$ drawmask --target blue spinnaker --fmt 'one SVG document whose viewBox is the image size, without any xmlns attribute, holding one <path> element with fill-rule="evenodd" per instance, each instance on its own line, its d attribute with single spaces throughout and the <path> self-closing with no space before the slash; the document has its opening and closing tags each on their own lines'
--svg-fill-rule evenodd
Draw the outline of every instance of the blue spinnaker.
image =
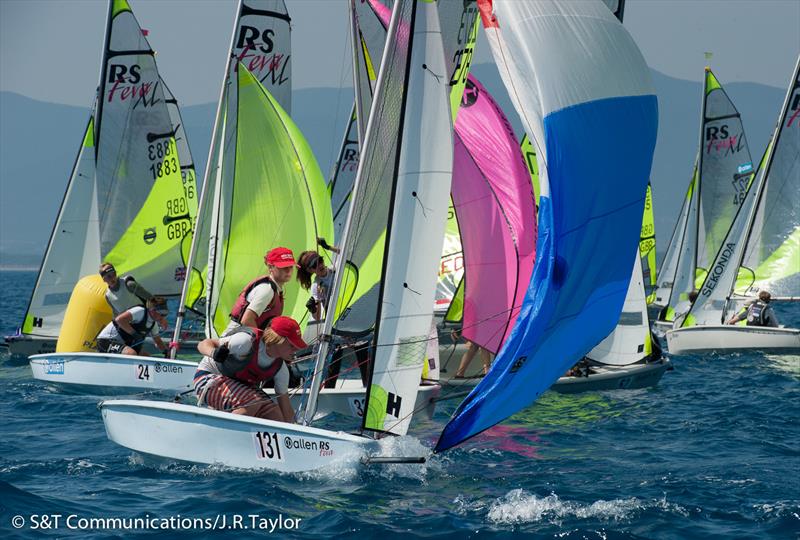
<svg viewBox="0 0 800 540">
<path fill-rule="evenodd" d="M 542 184 L 536 265 L 517 323 L 489 372 L 456 411 L 437 443 L 436 452 L 445 450 L 507 418 L 536 400 L 557 379 L 614 329 L 623 306 L 638 245 L 643 208 L 657 132 L 657 104 L 645 62 L 629 35 L 601 3 L 495 1 L 496 14 L 492 15 L 490 0 L 479 0 L 484 22 L 500 72 L 527 130 L 540 145 L 538 151 Z"/>
</svg>

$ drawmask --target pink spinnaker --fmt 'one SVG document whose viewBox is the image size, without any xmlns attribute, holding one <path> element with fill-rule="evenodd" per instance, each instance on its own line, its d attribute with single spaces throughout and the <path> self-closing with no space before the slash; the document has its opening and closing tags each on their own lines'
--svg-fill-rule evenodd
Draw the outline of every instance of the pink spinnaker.
<svg viewBox="0 0 800 540">
<path fill-rule="evenodd" d="M 512 128 L 500 108 L 479 81 L 470 74 L 455 125 L 453 175 L 451 193 L 459 225 L 465 268 L 463 327 L 462 333 L 465 338 L 497 354 L 513 327 L 530 281 L 534 263 L 537 231 L 535 203 L 531 178 Z"/>
</svg>

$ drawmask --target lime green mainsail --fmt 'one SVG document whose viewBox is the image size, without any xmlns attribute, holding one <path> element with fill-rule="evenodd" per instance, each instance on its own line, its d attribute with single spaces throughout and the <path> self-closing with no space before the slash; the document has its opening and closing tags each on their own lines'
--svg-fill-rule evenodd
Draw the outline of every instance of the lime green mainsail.
<svg viewBox="0 0 800 540">
<path fill-rule="evenodd" d="M 172 263 L 181 256 L 165 257 L 170 251 L 181 252 L 184 237 L 191 232 L 191 217 L 196 211 L 196 206 L 192 209 L 186 198 L 178 153 L 174 136 L 162 141 L 163 156 L 155 173 L 156 179 L 144 203 L 126 231 L 110 252 L 106 255 L 105 259 L 142 280 L 151 275 L 169 275 L 174 281 L 176 269 Z"/>
<path fill-rule="evenodd" d="M 289 247 L 296 254 L 315 247 L 317 236 L 331 237 L 333 229 L 330 200 L 321 171 L 305 138 L 288 115 L 259 81 L 240 63 L 234 73 L 236 89 L 235 99 L 227 99 L 227 105 L 236 107 L 223 129 L 235 136 L 225 142 L 219 180 L 228 184 L 215 186 L 215 205 L 217 224 L 216 249 L 211 249 L 210 262 L 214 269 L 209 290 L 212 297 L 208 307 L 215 331 L 220 334 L 228 324 L 231 308 L 244 286 L 254 278 L 265 273 L 264 255 L 269 249 L 279 246 Z M 298 282 L 293 279 L 285 285 L 283 314 L 302 321 L 307 312 L 304 305 L 307 298 L 300 294 Z"/>
</svg>

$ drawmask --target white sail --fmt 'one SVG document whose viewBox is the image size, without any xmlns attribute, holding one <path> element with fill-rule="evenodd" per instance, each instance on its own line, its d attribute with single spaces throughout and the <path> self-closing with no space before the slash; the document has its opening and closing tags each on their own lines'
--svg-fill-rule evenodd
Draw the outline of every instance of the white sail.
<svg viewBox="0 0 800 540">
<path fill-rule="evenodd" d="M 191 237 L 191 224 L 196 208 L 196 191 L 192 159 L 175 98 L 159 76 L 153 51 L 126 0 L 109 1 L 108 23 L 98 94 L 48 246 L 22 327 L 23 334 L 54 339 L 58 337 L 70 294 L 80 277 L 96 272 L 101 261 L 113 262 L 119 273 L 132 273 L 145 288 L 154 294 L 173 295 L 179 293 L 185 272 L 185 250 Z"/>
<path fill-rule="evenodd" d="M 768 290 L 776 298 L 800 298 L 800 216 L 797 209 L 797 195 L 800 191 L 800 175 L 797 170 L 800 159 L 800 129 L 797 111 L 800 111 L 800 63 L 799 59 L 773 136 L 743 203 L 722 245 L 700 290 L 699 296 L 684 322 L 684 326 L 723 324 L 737 306 L 735 296 L 755 296 L 761 288 Z"/>
<path fill-rule="evenodd" d="M 694 182 L 691 181 L 686 195 L 682 203 L 680 212 L 669 243 L 668 248 L 658 272 L 658 279 L 655 292 L 653 305 L 660 307 L 667 307 L 672 288 L 673 282 L 676 275 L 680 250 L 687 226 L 690 204 L 691 204 Z M 696 177 L 696 162 L 692 177 Z"/>
<path fill-rule="evenodd" d="M 291 113 L 291 30 L 290 19 L 284 0 L 240 0 L 231 52 L 232 56 L 243 64 L 276 100 L 287 113 Z"/>
<path fill-rule="evenodd" d="M 648 316 L 641 261 L 641 257 L 635 257 L 633 272 L 619 321 L 613 332 L 586 355 L 589 359 L 603 364 L 624 366 L 636 363 L 650 355 L 652 351 L 652 341 Z"/>
<path fill-rule="evenodd" d="M 22 333 L 30 335 L 57 339 L 72 290 L 82 276 L 96 272 L 100 259 L 99 228 L 96 196 L 94 158 L 94 114 L 92 114 L 86 128 L 61 207 L 54 226 L 22 327 Z"/>
<path fill-rule="evenodd" d="M 437 266 L 444 232 L 452 166 L 452 131 L 446 81 L 439 74 L 444 73 L 444 60 L 436 6 L 411 0 L 395 3 L 367 128 L 332 297 L 332 306 L 326 319 L 324 333 L 329 333 L 337 313 L 336 330 L 372 334 L 372 358 L 363 429 L 404 435 L 411 419 L 421 376 L 432 318 Z M 305 421 L 313 417 L 321 370 L 316 369 Z M 325 356 L 327 348 L 324 342 L 317 359 L 318 369 Z M 364 288 L 359 288 L 362 276 L 366 281 Z"/>
<path fill-rule="evenodd" d="M 394 195 L 386 237 L 386 254 L 375 334 L 375 354 L 368 388 L 364 428 L 404 435 L 409 425 L 419 384 L 432 317 L 436 282 L 435 277 L 446 222 L 452 164 L 452 129 L 446 84 L 438 75 L 444 71 L 444 58 L 436 6 L 412 1 L 407 18 L 402 17 L 397 37 L 400 42 L 405 37 L 402 28 L 405 23 L 411 27 L 408 75 L 402 134 L 395 178 Z"/>
<path fill-rule="evenodd" d="M 768 290 L 774 298 L 800 299 L 800 215 L 798 195 L 800 191 L 800 83 L 799 58 L 788 92 L 785 104 L 773 140 L 773 151 L 768 157 L 765 169 L 765 178 L 742 262 L 743 276 L 735 291 L 739 295 L 754 296 L 762 289 Z"/>
</svg>

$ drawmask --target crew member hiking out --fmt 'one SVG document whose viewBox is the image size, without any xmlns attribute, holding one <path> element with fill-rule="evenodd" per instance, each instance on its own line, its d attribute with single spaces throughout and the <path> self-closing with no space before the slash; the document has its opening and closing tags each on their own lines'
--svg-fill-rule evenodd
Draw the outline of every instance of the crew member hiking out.
<svg viewBox="0 0 800 540">
<path fill-rule="evenodd" d="M 279 316 L 272 319 L 268 328 L 264 331 L 243 326 L 232 334 L 218 339 L 205 339 L 198 344 L 198 351 L 205 356 L 200 363 L 194 377 L 194 384 L 198 405 L 232 413 L 294 423 L 294 414 L 288 395 L 289 373 L 287 366 L 296 350 L 308 347 L 301 337 L 300 327 L 296 321 L 288 317 Z M 277 405 L 259 387 L 267 381 L 273 381 L 277 399 Z"/>
<path fill-rule="evenodd" d="M 158 337 L 159 329 L 166 329 L 167 325 L 166 316 L 168 312 L 165 299 L 158 297 L 152 297 L 147 302 L 146 306 L 135 306 L 128 309 L 119 314 L 101 330 L 96 339 L 96 348 L 98 352 L 105 353 L 133 355 L 141 355 L 141 350 L 145 340 L 148 336 L 152 336 L 157 347 L 162 351 L 167 351 L 166 344 Z"/>
</svg>

